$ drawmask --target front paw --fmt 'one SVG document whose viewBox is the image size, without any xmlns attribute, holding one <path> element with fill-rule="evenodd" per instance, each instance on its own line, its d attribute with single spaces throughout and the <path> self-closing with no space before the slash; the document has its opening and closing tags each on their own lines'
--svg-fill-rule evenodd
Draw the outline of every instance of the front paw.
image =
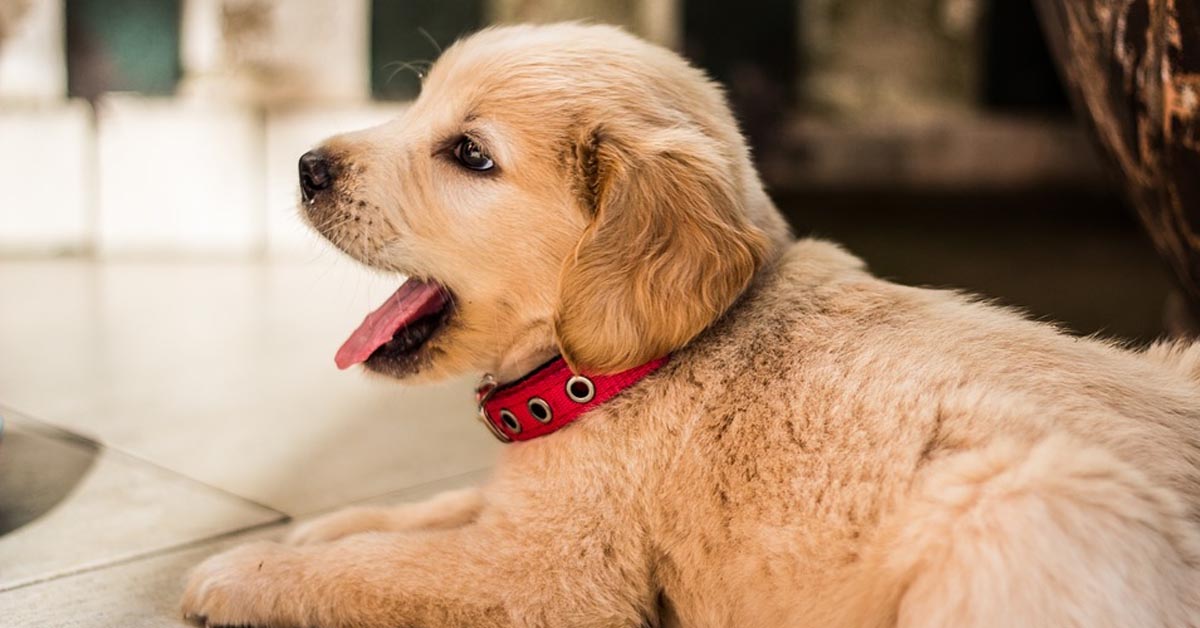
<svg viewBox="0 0 1200 628">
<path fill-rule="evenodd" d="M 322 516 L 297 526 L 287 537 L 284 542 L 293 545 L 306 545 L 334 541 L 350 535 L 366 532 L 386 530 L 388 515 L 386 510 L 380 508 L 354 507 Z"/>
<path fill-rule="evenodd" d="M 300 597 L 290 584 L 300 580 L 302 566 L 295 550 L 275 543 L 261 542 L 241 546 L 209 558 L 194 569 L 190 575 L 181 605 L 185 619 L 206 626 L 293 626 L 302 623 L 299 605 Z"/>
</svg>

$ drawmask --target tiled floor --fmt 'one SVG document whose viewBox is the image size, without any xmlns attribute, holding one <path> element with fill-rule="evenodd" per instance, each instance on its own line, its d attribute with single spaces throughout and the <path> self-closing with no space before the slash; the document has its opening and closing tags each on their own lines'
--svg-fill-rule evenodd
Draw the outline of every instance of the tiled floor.
<svg viewBox="0 0 1200 628">
<path fill-rule="evenodd" d="M 353 502 L 406 500 L 478 481 L 492 461 L 496 445 L 472 418 L 471 382 L 463 380 L 423 389 L 334 369 L 332 356 L 343 337 L 395 287 L 395 279 L 378 277 L 329 255 L 309 262 L 176 262 L 0 261 L 0 413 L 6 423 L 0 443 L 0 626 L 172 626 L 178 624 L 176 603 L 185 571 L 208 554 L 248 538 L 280 535 L 290 519 L 300 519 Z"/>
</svg>

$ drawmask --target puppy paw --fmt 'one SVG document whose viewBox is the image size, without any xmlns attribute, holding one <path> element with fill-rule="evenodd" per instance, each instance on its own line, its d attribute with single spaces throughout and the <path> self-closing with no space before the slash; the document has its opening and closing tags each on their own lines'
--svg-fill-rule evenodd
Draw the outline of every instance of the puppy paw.
<svg viewBox="0 0 1200 628">
<path fill-rule="evenodd" d="M 383 530 L 387 528 L 387 511 L 379 508 L 355 507 L 328 514 L 298 525 L 288 535 L 284 542 L 291 545 L 306 545 L 329 542 L 358 533 Z"/>
<path fill-rule="evenodd" d="M 194 569 L 189 577 L 181 605 L 185 619 L 202 626 L 291 626 L 300 624 L 299 592 L 291 590 L 290 583 L 299 579 L 301 564 L 294 550 L 275 543 L 261 542 L 241 546 L 209 558 Z"/>
</svg>

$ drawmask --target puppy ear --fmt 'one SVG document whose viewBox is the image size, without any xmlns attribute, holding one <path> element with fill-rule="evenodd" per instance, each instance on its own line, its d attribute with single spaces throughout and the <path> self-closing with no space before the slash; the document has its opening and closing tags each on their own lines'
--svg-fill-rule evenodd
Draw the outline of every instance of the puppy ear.
<svg viewBox="0 0 1200 628">
<path fill-rule="evenodd" d="M 579 166 L 579 193 L 592 221 L 562 270 L 555 330 L 562 354 L 573 369 L 599 373 L 620 372 L 681 348 L 723 314 L 747 286 L 767 255 L 768 243 L 764 234 L 745 219 L 741 187 L 735 179 L 734 156 L 698 129 L 678 125 L 634 137 L 615 135 L 602 129 L 592 130 L 577 146 L 575 156 Z"/>
</svg>

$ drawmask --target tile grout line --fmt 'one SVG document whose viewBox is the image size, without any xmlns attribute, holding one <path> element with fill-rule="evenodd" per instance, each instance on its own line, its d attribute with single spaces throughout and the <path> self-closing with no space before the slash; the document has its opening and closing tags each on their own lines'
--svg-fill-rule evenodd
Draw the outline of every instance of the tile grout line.
<svg viewBox="0 0 1200 628">
<path fill-rule="evenodd" d="M 95 439 L 64 428 L 50 421 L 38 418 L 27 412 L 9 405 L 0 403 L 0 415 L 19 416 L 21 420 L 26 420 L 33 423 L 33 427 L 41 432 L 44 436 L 72 441 L 77 443 L 81 443 L 99 448 L 106 448 L 104 444 Z M 4 433 L 0 433 L 1 440 Z"/>
<path fill-rule="evenodd" d="M 32 422 L 44 430 L 56 432 L 56 436 L 86 443 L 143 465 L 162 475 L 170 476 L 226 496 L 287 519 L 291 518 L 290 514 L 256 500 L 214 485 L 169 468 L 118 447 L 111 445 L 92 437 L 87 436 L 65 428 L 55 423 L 10 406 L 0 404 L 0 409 Z"/>
<path fill-rule="evenodd" d="M 41 577 L 14 585 L 0 588 L 0 595 L 61 579 L 117 567 L 174 553 L 217 542 L 232 537 L 285 524 L 290 520 L 285 516 L 278 519 L 260 523 L 185 542 L 154 549 L 104 563 L 67 571 L 53 575 Z"/>
<path fill-rule="evenodd" d="M 293 515 L 248 497 L 243 496 L 160 465 L 152 461 L 100 441 L 64 428 L 54 423 L 1 403 L 0 410 L 6 410 L 38 424 L 42 427 L 59 433 L 65 437 L 91 444 L 152 468 L 162 473 L 183 479 L 194 484 L 225 495 L 278 515 L 285 520 L 296 518 L 306 518 L 387 497 L 420 490 L 439 483 L 456 480 L 489 470 L 491 466 L 484 466 L 429 480 L 409 486 L 359 498 L 351 501 L 304 513 Z"/>
<path fill-rule="evenodd" d="M 0 595 L 57 580 L 120 566 L 217 542 L 223 539 L 275 526 L 285 525 L 294 519 L 292 515 L 267 505 L 178 472 L 89 436 L 76 432 L 17 408 L 0 403 L 0 415 L 19 416 L 22 422 L 31 423 L 33 428 L 43 432 L 45 436 L 87 444 L 146 466 L 157 473 L 185 481 L 250 505 L 275 515 L 274 519 L 213 535 L 159 548 L 98 564 L 45 576 L 11 586 L 0 586 Z M 375 500 L 417 492 L 437 484 L 451 482 L 487 471 L 491 467 L 481 467 L 430 480 L 399 489 L 388 491 L 297 516 L 305 519 Z"/>
<path fill-rule="evenodd" d="M 225 539 L 276 526 L 283 526 L 291 521 L 293 517 L 280 513 L 280 518 L 202 538 L 163 547 L 100 564 L 43 577 L 7 587 L 0 587 L 0 594 L 3 594 L 61 579 L 121 566 L 218 542 Z M 305 514 L 302 518 L 310 518 L 340 509 L 391 496 L 398 496 L 408 493 L 417 492 L 437 484 L 451 482 L 487 471 L 491 467 L 482 467 L 407 487 L 356 500 L 334 507 Z"/>
<path fill-rule="evenodd" d="M 308 519 L 342 509 L 357 506 L 382 499 L 387 499 L 392 496 L 401 496 L 408 493 L 419 492 L 432 486 L 443 483 L 452 482 L 491 470 L 492 466 L 485 466 L 422 482 L 406 487 L 387 491 L 373 495 L 359 498 L 340 504 L 305 513 L 296 517 L 297 520 Z"/>
</svg>

